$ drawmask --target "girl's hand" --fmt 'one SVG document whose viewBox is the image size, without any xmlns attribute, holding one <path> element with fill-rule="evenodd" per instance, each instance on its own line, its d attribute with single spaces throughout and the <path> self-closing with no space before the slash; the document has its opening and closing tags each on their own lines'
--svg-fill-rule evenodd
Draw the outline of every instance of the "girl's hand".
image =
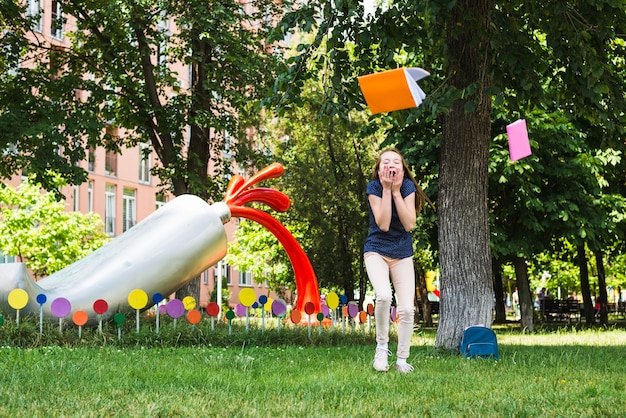
<svg viewBox="0 0 626 418">
<path fill-rule="evenodd" d="M 382 166 L 379 172 L 379 178 L 384 189 L 390 189 L 394 192 L 398 192 L 402 184 L 403 178 L 403 174 L 402 170 L 395 167 Z"/>
</svg>

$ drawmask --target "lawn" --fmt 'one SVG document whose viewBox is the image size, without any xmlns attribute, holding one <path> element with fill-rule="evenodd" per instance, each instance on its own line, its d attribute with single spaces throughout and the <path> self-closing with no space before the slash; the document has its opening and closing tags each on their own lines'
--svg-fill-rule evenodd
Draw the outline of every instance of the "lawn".
<svg viewBox="0 0 626 418">
<path fill-rule="evenodd" d="M 624 416 L 626 412 L 626 331 L 618 328 L 586 330 L 562 329 L 526 334 L 504 328 L 497 330 L 501 360 L 463 358 L 457 355 L 443 354 L 434 349 L 435 330 L 415 330 L 409 362 L 415 366 L 415 373 L 405 375 L 392 371 L 385 373 L 375 372 L 371 365 L 375 345 L 371 333 L 330 331 L 307 333 L 307 329 L 259 332 L 238 327 L 231 331 L 182 328 L 165 330 L 158 336 L 144 330 L 136 334 L 127 329 L 119 342 L 116 334 L 98 335 L 95 330 L 86 330 L 80 341 L 70 335 L 32 338 L 38 333 L 24 325 L 11 328 L 0 328 L 0 416 L 31 417 L 78 416 L 83 417 L 206 416 L 259 417 L 293 416 L 326 417 L 417 416 L 457 417 L 494 416 L 535 417 L 539 416 L 570 417 Z M 22 342 L 15 345 L 8 342 L 9 337 Z"/>
</svg>

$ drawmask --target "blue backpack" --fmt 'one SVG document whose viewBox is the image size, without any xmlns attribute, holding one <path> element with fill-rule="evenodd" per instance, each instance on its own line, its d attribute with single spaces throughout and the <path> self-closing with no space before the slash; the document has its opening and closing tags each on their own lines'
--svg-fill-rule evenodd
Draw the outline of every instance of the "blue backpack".
<svg viewBox="0 0 626 418">
<path fill-rule="evenodd" d="M 463 334 L 460 345 L 460 351 L 463 356 L 468 357 L 493 357 L 498 360 L 499 355 L 496 335 L 493 330 L 481 325 L 467 327 Z"/>
</svg>

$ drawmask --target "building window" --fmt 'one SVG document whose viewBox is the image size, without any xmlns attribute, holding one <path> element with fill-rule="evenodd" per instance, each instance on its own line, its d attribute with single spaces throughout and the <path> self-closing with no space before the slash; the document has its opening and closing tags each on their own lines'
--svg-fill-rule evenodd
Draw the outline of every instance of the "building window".
<svg viewBox="0 0 626 418">
<path fill-rule="evenodd" d="M 117 155 L 115 152 L 111 151 L 107 151 L 106 153 L 105 164 L 105 171 L 106 175 L 114 177 L 117 175 Z"/>
<path fill-rule="evenodd" d="M 14 263 L 15 261 L 15 257 L 13 256 L 8 256 L 4 254 L 0 251 L 0 264 L 5 263 Z"/>
<path fill-rule="evenodd" d="M 74 189 L 73 211 L 75 211 L 75 212 L 79 211 L 79 186 L 75 184 Z"/>
<path fill-rule="evenodd" d="M 158 61 L 159 65 L 167 64 L 168 60 L 168 52 L 167 48 L 170 35 L 169 22 L 169 17 L 163 13 L 160 17 L 157 23 L 157 28 L 158 32 L 162 34 L 163 38 L 158 44 L 157 53 Z"/>
<path fill-rule="evenodd" d="M 41 33 L 43 28 L 42 0 L 28 0 L 27 17 L 33 18 L 31 29 Z"/>
<path fill-rule="evenodd" d="M 93 212 L 93 206 L 94 182 L 91 180 L 89 180 L 88 183 L 88 212 Z"/>
<path fill-rule="evenodd" d="M 115 235 L 115 210 L 116 190 L 115 185 L 107 184 L 105 190 L 105 231 L 108 235 L 113 236 Z"/>
<path fill-rule="evenodd" d="M 123 228 L 122 233 L 133 227 L 136 223 L 136 190 L 132 189 L 124 188 L 123 193 Z"/>
<path fill-rule="evenodd" d="M 228 285 L 232 285 L 231 278 L 231 268 L 227 263 L 223 262 L 222 265 L 223 270 L 222 281 L 226 283 Z"/>
<path fill-rule="evenodd" d="M 95 151 L 92 147 L 88 147 L 87 151 L 88 169 L 89 172 L 94 172 L 95 170 L 95 161 L 96 157 L 95 155 Z"/>
<path fill-rule="evenodd" d="M 203 279 L 203 284 L 205 285 L 209 285 L 209 269 L 208 269 L 204 271 L 202 275 Z"/>
<path fill-rule="evenodd" d="M 52 1 L 51 12 L 51 22 L 50 33 L 52 37 L 59 40 L 63 40 L 64 19 L 62 12 L 62 1 Z"/>
<path fill-rule="evenodd" d="M 139 182 L 146 183 L 150 182 L 151 157 L 150 146 L 144 143 L 139 146 Z"/>
<path fill-rule="evenodd" d="M 239 286 L 251 286 L 253 285 L 252 278 L 252 273 L 248 271 L 244 271 L 246 272 L 239 272 L 238 282 Z"/>
<path fill-rule="evenodd" d="M 164 193 L 162 192 L 160 192 L 156 194 L 156 205 L 155 210 L 157 210 L 159 209 L 166 204 L 166 197 Z"/>
</svg>

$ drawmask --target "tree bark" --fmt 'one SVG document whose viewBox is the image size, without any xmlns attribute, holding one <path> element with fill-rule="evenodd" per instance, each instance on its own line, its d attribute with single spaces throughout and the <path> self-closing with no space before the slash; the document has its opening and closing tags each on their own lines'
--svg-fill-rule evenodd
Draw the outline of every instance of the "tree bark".
<svg viewBox="0 0 626 418">
<path fill-rule="evenodd" d="M 533 295 L 530 288 L 530 284 L 528 278 L 528 273 L 526 261 L 523 257 L 516 256 L 514 260 L 514 265 L 516 276 L 516 283 L 518 290 L 518 294 L 520 305 L 521 320 L 520 324 L 522 331 L 529 332 L 533 332 L 534 314 L 534 310 Z"/>
<path fill-rule="evenodd" d="M 592 304 L 589 282 L 588 268 L 587 263 L 584 244 L 577 246 L 577 260 L 579 267 L 581 286 L 581 291 L 583 298 L 584 312 L 585 320 L 588 325 L 595 323 L 595 315 L 593 303 Z"/>
<path fill-rule="evenodd" d="M 474 84 L 479 88 L 474 94 L 463 96 L 454 102 L 443 119 L 438 202 L 439 208 L 439 240 L 441 273 L 441 293 L 439 323 L 435 346 L 449 350 L 457 350 L 464 330 L 468 326 L 480 324 L 490 327 L 493 319 L 493 294 L 487 200 L 489 147 L 491 139 L 491 97 L 487 90 L 491 85 L 488 53 L 489 13 L 493 6 L 490 0 L 463 0 L 457 2 L 447 21 L 448 81 L 460 91 Z"/>
<path fill-rule="evenodd" d="M 596 265 L 598 276 L 598 282 L 600 303 L 601 307 L 600 309 L 599 320 L 602 325 L 608 325 L 608 298 L 606 286 L 606 279 L 604 266 L 603 261 L 603 255 L 601 251 L 594 251 L 596 261 Z"/>
<path fill-rule="evenodd" d="M 502 263 L 498 260 L 494 259 L 492 264 L 493 276 L 493 286 L 495 298 L 495 323 L 506 323 L 506 310 L 504 292 L 502 280 Z"/>
<path fill-rule="evenodd" d="M 433 325 L 432 316 L 430 310 L 430 305 L 428 299 L 428 293 L 426 281 L 425 272 L 421 265 L 416 261 L 414 259 L 414 267 L 416 275 L 416 296 L 418 303 L 418 311 L 415 313 L 421 314 L 424 324 L 424 325 L 429 327 Z"/>
</svg>

